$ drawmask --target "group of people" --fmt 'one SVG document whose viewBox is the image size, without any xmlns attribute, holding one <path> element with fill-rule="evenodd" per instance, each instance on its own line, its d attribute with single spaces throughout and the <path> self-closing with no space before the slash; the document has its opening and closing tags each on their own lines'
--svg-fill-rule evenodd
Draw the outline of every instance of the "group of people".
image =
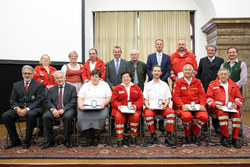
<svg viewBox="0 0 250 167">
<path fill-rule="evenodd" d="M 241 90 L 247 79 L 247 71 L 245 63 L 237 59 L 238 50 L 232 47 L 227 50 L 229 60 L 225 64 L 222 58 L 215 56 L 217 49 L 215 45 L 207 45 L 207 56 L 201 59 L 198 67 L 195 55 L 187 50 L 185 40 L 178 40 L 178 50 L 170 56 L 163 53 L 164 41 L 158 38 L 155 42 L 156 52 L 149 55 L 146 64 L 138 60 L 139 52 L 134 49 L 130 51 L 131 60 L 127 61 L 121 58 L 122 50 L 118 45 L 113 48 L 114 59 L 105 64 L 98 56 L 97 50 L 93 48 L 89 50 L 89 58 L 84 65 L 77 63 L 78 54 L 74 51 L 69 53 L 69 63 L 62 66 L 61 70 L 57 71 L 54 67 L 50 66 L 50 57 L 46 54 L 41 56 L 40 65 L 33 68 L 28 65 L 23 66 L 22 71 L 23 80 L 14 83 L 10 99 L 11 109 L 2 114 L 2 119 L 10 135 L 11 144 L 6 146 L 6 149 L 21 145 L 15 126 L 15 121 L 21 117 L 26 117 L 26 134 L 23 146 L 24 150 L 29 148 L 33 130 L 38 117 L 42 117 L 46 142 L 40 147 L 44 149 L 55 146 L 53 132 L 53 121 L 61 117 L 63 121 L 64 145 L 68 148 L 72 147 L 70 136 L 73 119 L 77 118 L 79 128 L 87 139 L 87 146 L 98 146 L 100 139 L 100 135 L 105 126 L 106 118 L 111 114 L 114 118 L 118 141 L 116 146 L 123 147 L 123 136 L 126 120 L 130 123 L 131 137 L 131 144 L 136 145 L 137 130 L 142 111 L 151 136 L 148 143 L 153 144 L 158 140 L 155 131 L 155 115 L 162 115 L 166 120 L 166 130 L 165 143 L 172 147 L 177 144 L 172 140 L 176 113 L 181 118 L 185 132 L 185 141 L 189 144 L 197 141 L 197 135 L 202 127 L 208 120 L 208 112 L 215 113 L 218 117 L 217 124 L 221 134 L 221 144 L 226 147 L 230 147 L 228 128 L 228 119 L 231 118 L 233 133 L 232 143 L 235 148 L 242 148 L 238 140 L 241 120 L 240 108 L 244 102 Z M 235 113 L 224 112 L 221 108 L 231 102 L 230 108 L 235 109 Z M 168 83 L 169 76 L 172 81 L 172 90 L 171 92 Z M 163 121 L 159 121 L 159 128 L 163 129 Z M 194 112 L 192 109 L 195 105 L 199 105 Z M 144 84 L 147 74 L 148 82 Z M 172 100 L 173 106 L 169 105 Z"/>
</svg>

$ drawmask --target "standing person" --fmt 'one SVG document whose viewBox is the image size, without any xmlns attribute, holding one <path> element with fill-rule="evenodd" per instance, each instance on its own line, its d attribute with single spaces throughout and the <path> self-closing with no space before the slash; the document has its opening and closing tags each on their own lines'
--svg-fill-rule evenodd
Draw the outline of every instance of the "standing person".
<svg viewBox="0 0 250 167">
<path fill-rule="evenodd" d="M 139 51 L 135 49 L 132 49 L 130 53 L 131 61 L 129 61 L 129 65 L 131 73 L 132 78 L 132 82 L 135 84 L 137 84 L 140 88 L 142 92 L 144 88 L 144 83 L 146 79 L 146 65 L 145 63 L 138 60 L 139 56 Z"/>
<path fill-rule="evenodd" d="M 87 146 L 97 146 L 99 143 L 99 138 L 102 131 L 105 127 L 106 118 L 108 117 L 109 112 L 109 108 L 107 105 L 110 103 L 111 99 L 111 92 L 110 88 L 106 82 L 102 80 L 101 79 L 101 72 L 98 70 L 94 69 L 90 74 L 91 78 L 90 82 L 85 83 L 80 90 L 78 94 L 78 107 L 77 114 L 78 124 L 80 128 L 83 133 L 87 138 Z M 101 107 L 101 109 L 95 110 L 86 109 L 85 105 L 86 106 L 91 106 L 93 100 L 96 101 L 96 105 Z"/>
<path fill-rule="evenodd" d="M 227 139 L 229 137 L 228 126 L 228 121 L 230 116 L 232 123 L 232 143 L 235 148 L 241 148 L 241 146 L 238 140 L 237 141 L 241 125 L 241 118 L 240 107 L 244 104 L 244 100 L 236 83 L 229 78 L 230 73 L 228 69 L 224 68 L 223 68 L 219 70 L 218 74 L 218 78 L 210 83 L 209 86 L 207 93 L 207 98 L 208 96 L 207 103 L 211 108 L 211 112 L 216 114 L 218 116 L 221 132 L 222 137 L 221 138 L 221 142 L 222 146 L 229 147 L 231 146 Z M 229 101 L 230 102 L 232 103 L 231 108 L 236 110 L 237 112 L 236 113 L 230 112 L 225 112 L 222 110 L 222 106 L 228 106 Z"/>
<path fill-rule="evenodd" d="M 30 65 L 26 65 L 22 67 L 22 74 L 23 80 L 20 81 L 13 84 L 12 92 L 10 98 L 10 103 L 11 109 L 2 114 L 2 120 L 6 127 L 9 135 L 10 136 L 11 144 L 6 146 L 5 149 L 7 149 L 21 145 L 21 142 L 19 138 L 17 133 L 15 124 L 16 120 L 20 118 L 21 117 L 26 117 L 26 133 L 23 148 L 26 149 L 30 147 L 30 141 L 32 137 L 32 133 L 34 128 L 36 124 L 36 119 L 40 116 L 42 115 L 43 88 L 42 84 L 32 79 L 33 77 L 33 69 Z"/>
<path fill-rule="evenodd" d="M 193 70 L 193 69 L 192 65 L 188 64 L 183 67 L 183 69 L 184 77 L 181 78 L 177 80 L 174 86 L 173 91 L 173 100 L 175 104 L 176 104 L 178 108 L 177 113 L 181 118 L 185 131 L 185 140 L 188 145 L 192 142 L 196 143 L 197 139 L 196 135 L 197 136 L 199 132 L 202 127 L 208 120 L 208 114 L 206 110 L 206 95 L 203 87 L 200 80 L 195 78 L 192 76 Z M 193 104 L 191 103 L 199 104 L 200 106 L 198 110 L 199 111 L 190 111 L 190 108 L 186 105 L 189 104 Z M 196 120 L 193 120 L 193 115 L 195 116 Z"/>
<path fill-rule="evenodd" d="M 34 74 L 33 79 L 37 81 L 42 83 L 45 86 L 43 87 L 48 89 L 47 90 L 56 85 L 55 79 L 54 78 L 54 74 L 57 70 L 53 67 L 49 65 L 51 64 L 50 57 L 46 54 L 45 54 L 41 56 L 40 63 L 41 65 L 35 67 L 34 70 Z"/>
<path fill-rule="evenodd" d="M 207 92 L 208 86 L 210 82 L 216 79 L 218 70 L 220 69 L 221 64 L 223 64 L 225 60 L 219 57 L 215 56 L 217 49 L 216 45 L 210 44 L 206 46 L 207 53 L 207 57 L 200 59 L 199 67 L 198 68 L 198 72 L 196 78 L 200 79 L 204 88 L 205 92 Z M 216 131 L 216 132 L 220 133 L 220 130 L 219 121 L 217 118 L 213 118 L 212 121 L 213 126 Z"/>
<path fill-rule="evenodd" d="M 177 51 L 170 56 L 171 62 L 171 74 L 170 72 L 172 83 L 174 84 L 176 80 L 182 77 L 183 77 L 183 68 L 186 64 L 190 64 L 193 68 L 193 76 L 195 77 L 197 73 L 197 64 L 196 57 L 193 53 L 188 51 L 186 48 L 186 44 L 185 40 L 179 40 L 178 43 L 178 47 Z"/>
<path fill-rule="evenodd" d="M 40 148 L 45 149 L 51 147 L 55 145 L 53 133 L 53 121 L 57 118 L 58 118 L 62 117 L 63 123 L 63 129 L 64 143 L 63 143 L 67 148 L 71 148 L 72 146 L 70 140 L 70 132 L 72 128 L 73 119 L 76 115 L 76 107 L 77 99 L 76 90 L 75 86 L 73 86 L 65 82 L 66 78 L 65 73 L 61 71 L 58 71 L 54 74 L 57 85 L 49 89 L 48 98 L 46 102 L 47 102 L 48 110 L 44 113 L 42 117 L 44 124 L 44 130 L 46 142 Z"/>
<path fill-rule="evenodd" d="M 138 85 L 132 83 L 131 80 L 131 76 L 129 72 L 123 72 L 121 75 L 122 83 L 116 86 L 113 91 L 111 100 L 112 108 L 112 113 L 111 113 L 115 118 L 115 124 L 118 140 L 118 147 L 122 147 L 123 145 L 123 138 L 124 124 L 126 120 L 127 117 L 129 121 L 130 122 L 131 132 L 132 137 L 131 144 L 135 145 L 137 144 L 136 139 L 137 134 L 137 130 L 140 118 L 141 113 L 141 109 L 143 105 L 144 102 L 143 95 Z M 135 113 L 122 113 L 121 111 L 123 107 L 127 107 L 129 102 L 131 102 L 131 106 L 135 111 Z"/>
<path fill-rule="evenodd" d="M 155 131 L 154 122 L 153 120 L 155 115 L 158 114 L 162 115 L 162 116 L 166 117 L 167 121 L 166 126 L 166 130 L 167 134 L 165 138 L 165 143 L 169 145 L 170 146 L 175 146 L 175 144 L 172 140 L 171 137 L 174 130 L 175 113 L 173 109 L 168 107 L 170 100 L 172 97 L 167 83 L 162 81 L 160 77 L 162 73 L 161 68 L 159 65 L 155 65 L 152 69 L 153 78 L 150 82 L 146 83 L 145 88 L 143 92 L 144 98 L 145 107 L 144 112 L 144 116 L 146 120 L 146 123 L 149 129 L 151 136 L 150 143 L 153 144 L 157 139 L 157 137 Z M 151 109 L 150 105 L 150 101 L 152 101 L 153 100 L 158 100 L 156 101 L 162 100 L 163 102 L 162 106 L 163 104 L 162 110 L 157 110 Z"/>
<path fill-rule="evenodd" d="M 227 68 L 230 72 L 230 78 L 234 81 L 235 81 L 240 89 L 242 95 L 242 87 L 246 84 L 247 80 L 247 67 L 245 62 L 238 60 L 238 49 L 234 47 L 229 47 L 227 51 L 228 57 L 228 61 L 221 65 L 221 68 Z"/>
<path fill-rule="evenodd" d="M 148 77 L 148 81 L 150 81 L 153 79 L 152 68 L 155 65 L 159 65 L 161 68 L 162 73 L 160 77 L 161 80 L 167 83 L 168 83 L 168 77 L 170 76 L 171 64 L 169 55 L 168 55 L 164 53 L 163 54 L 164 42 L 162 39 L 157 39 L 155 42 L 155 44 L 156 52 L 149 55 L 147 61 L 146 69 Z M 165 131 L 164 126 L 163 128 L 164 120 L 160 119 L 158 123 L 159 125 L 159 130 L 163 132 Z M 157 121 L 155 119 L 155 128 L 156 126 Z"/>
<path fill-rule="evenodd" d="M 82 68 L 81 70 L 82 65 L 77 63 L 78 55 L 76 51 L 71 51 L 68 56 L 69 57 L 70 63 L 66 64 L 62 66 L 61 71 L 63 71 L 66 75 L 66 81 L 67 83 L 72 85 L 76 87 L 76 89 L 77 93 L 78 93 L 81 87 L 83 82 L 82 79 Z"/>
<path fill-rule="evenodd" d="M 89 58 L 83 66 L 82 69 L 83 70 L 82 74 L 82 78 L 84 83 L 89 82 L 91 77 L 90 75 L 91 71 L 94 71 L 92 70 L 96 69 L 100 71 L 102 75 L 101 74 L 101 79 L 105 81 L 106 69 L 106 65 L 99 57 L 98 59 L 98 54 L 96 49 L 94 48 L 93 48 L 89 50 Z"/>
<path fill-rule="evenodd" d="M 117 85 L 118 85 L 122 83 L 121 76 L 122 73 L 126 71 L 129 71 L 130 73 L 130 69 L 127 61 L 126 61 L 121 58 L 122 50 L 120 46 L 114 46 L 113 51 L 114 59 L 108 62 L 106 68 L 106 81 L 109 85 L 112 91 Z"/>
</svg>

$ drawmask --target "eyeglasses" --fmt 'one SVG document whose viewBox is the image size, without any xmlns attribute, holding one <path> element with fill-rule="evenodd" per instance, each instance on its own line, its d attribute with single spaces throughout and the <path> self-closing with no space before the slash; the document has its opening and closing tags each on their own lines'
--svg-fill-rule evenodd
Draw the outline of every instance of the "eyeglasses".
<svg viewBox="0 0 250 167">
<path fill-rule="evenodd" d="M 23 75 L 32 75 L 34 73 L 23 73 Z"/>
</svg>

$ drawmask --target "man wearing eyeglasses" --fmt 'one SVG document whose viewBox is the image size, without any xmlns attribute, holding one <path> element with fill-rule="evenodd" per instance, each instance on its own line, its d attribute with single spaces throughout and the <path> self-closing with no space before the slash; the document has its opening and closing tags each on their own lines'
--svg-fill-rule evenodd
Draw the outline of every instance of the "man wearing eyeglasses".
<svg viewBox="0 0 250 167">
<path fill-rule="evenodd" d="M 32 133 L 34 128 L 35 127 L 37 118 L 42 114 L 43 87 L 42 83 L 36 81 L 32 79 L 33 77 L 33 69 L 30 65 L 25 65 L 22 69 L 22 74 L 23 80 L 20 81 L 13 84 L 13 87 L 12 92 L 10 98 L 10 103 L 11 109 L 2 114 L 2 119 L 7 129 L 9 136 L 10 136 L 11 144 L 6 146 L 5 148 L 7 149 L 21 145 L 21 142 L 17 133 L 15 125 L 16 120 L 20 118 L 21 117 L 26 117 L 26 133 L 23 148 L 26 149 L 30 147 L 30 141 L 32 137 Z"/>
</svg>

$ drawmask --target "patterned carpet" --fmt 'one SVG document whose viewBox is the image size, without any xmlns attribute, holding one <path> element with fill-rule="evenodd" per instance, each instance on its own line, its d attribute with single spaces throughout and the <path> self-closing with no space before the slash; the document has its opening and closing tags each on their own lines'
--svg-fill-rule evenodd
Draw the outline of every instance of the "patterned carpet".
<svg viewBox="0 0 250 167">
<path fill-rule="evenodd" d="M 38 145 L 35 145 L 35 135 L 34 137 L 32 145 L 29 149 L 23 149 L 22 147 L 18 147 L 6 150 L 4 149 L 6 140 L 6 138 L 0 139 L 0 159 L 222 159 L 220 158 L 227 159 L 250 159 L 250 128 L 244 126 L 244 142 L 241 149 L 236 149 L 232 146 L 231 148 L 225 148 L 220 145 L 220 134 L 213 133 L 210 141 L 208 144 L 208 138 L 209 132 L 207 131 L 203 132 L 203 135 L 198 135 L 198 142 L 195 144 L 185 144 L 183 129 L 179 127 L 176 133 L 177 148 L 173 148 L 169 147 L 164 144 L 165 134 L 157 131 L 158 140 L 156 144 L 148 146 L 147 141 L 150 135 L 146 129 L 145 137 L 137 137 L 137 146 L 130 145 L 130 134 L 128 133 L 124 136 L 125 143 L 122 148 L 117 148 L 116 144 L 117 140 L 115 136 L 113 135 L 110 142 L 108 142 L 108 135 L 104 132 L 101 137 L 101 143 L 96 147 L 85 147 L 83 146 L 86 140 L 83 136 L 79 136 L 79 145 L 69 149 L 63 146 L 62 141 L 62 132 L 59 128 L 55 130 L 56 138 L 55 136 L 56 143 L 55 147 L 46 149 L 44 150 L 39 147 L 43 141 L 42 137 L 38 137 Z"/>
</svg>

